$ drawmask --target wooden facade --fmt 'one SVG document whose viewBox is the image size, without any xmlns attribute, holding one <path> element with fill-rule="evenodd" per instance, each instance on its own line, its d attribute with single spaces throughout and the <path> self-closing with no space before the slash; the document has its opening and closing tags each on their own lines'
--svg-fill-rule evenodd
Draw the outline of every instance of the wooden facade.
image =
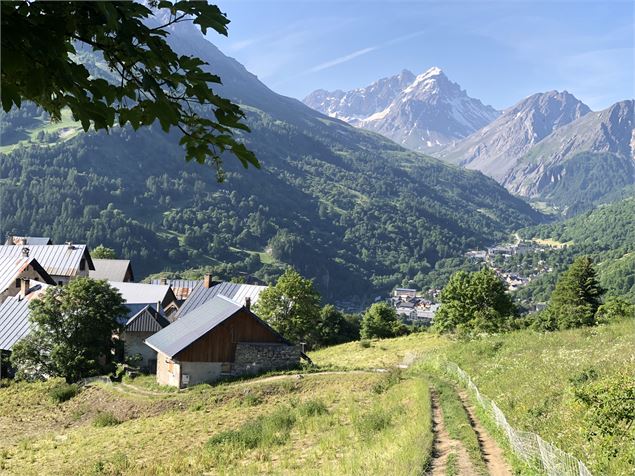
<svg viewBox="0 0 635 476">
<path fill-rule="evenodd" d="M 174 360 L 185 362 L 234 362 L 235 358 L 236 346 L 237 342 L 270 343 L 284 343 L 282 337 L 274 332 L 243 308 L 235 314 L 198 339 L 174 356 Z"/>
</svg>

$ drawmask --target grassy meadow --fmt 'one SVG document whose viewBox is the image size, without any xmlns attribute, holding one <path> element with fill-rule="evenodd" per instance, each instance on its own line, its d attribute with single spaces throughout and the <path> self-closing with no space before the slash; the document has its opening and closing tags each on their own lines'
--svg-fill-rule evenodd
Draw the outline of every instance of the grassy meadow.
<svg viewBox="0 0 635 476">
<path fill-rule="evenodd" d="M 635 320 L 626 320 L 606 325 L 547 333 L 525 330 L 468 341 L 451 340 L 425 333 L 393 339 L 371 341 L 369 347 L 363 347 L 358 343 L 351 343 L 310 353 L 314 363 L 360 369 L 365 361 L 372 367 L 395 364 L 408 356 L 416 355 L 418 361 L 410 372 L 428 372 L 444 360 L 455 362 L 471 376 L 483 394 L 494 400 L 505 413 L 510 423 L 518 429 L 537 433 L 544 439 L 583 461 L 594 474 L 630 475 L 635 473 L 635 425 L 631 425 L 629 435 L 625 438 L 604 442 L 592 437 L 586 429 L 587 408 L 575 398 L 576 392 L 620 375 L 635 375 Z"/>
<path fill-rule="evenodd" d="M 608 325 L 545 334 L 526 330 L 464 342 L 425 333 L 390 339 L 349 343 L 309 353 L 321 373 L 271 375 L 213 385 L 199 385 L 181 393 L 158 385 L 150 375 L 118 384 L 94 383 L 75 394 L 56 381 L 33 383 L 11 382 L 0 387 L 0 473 L 14 475 L 65 474 L 298 474 L 421 474 L 431 463 L 433 442 L 430 391 L 435 391 L 449 435 L 463 444 L 475 469 L 485 472 L 475 436 L 451 380 L 438 371 L 438 362 L 454 361 L 469 373 L 484 394 L 495 400 L 517 429 L 532 431 L 585 462 L 593 474 L 630 475 L 635 467 L 635 427 L 624 437 L 601 441 L 589 434 L 587 408 L 574 397 L 580 391 L 635 371 L 635 328 L 633 320 Z M 504 438 L 476 408 L 479 418 L 505 450 Z M 458 474 L 457 456 L 448 456 L 445 473 Z M 375 371 L 412 363 L 407 370 Z M 532 474 L 509 459 L 518 474 Z"/>
<path fill-rule="evenodd" d="M 432 443 L 428 386 L 423 379 L 401 379 L 397 374 L 353 373 L 273 377 L 210 386 L 200 385 L 186 392 L 137 391 L 125 386 L 98 384 L 84 388 L 77 396 L 58 404 L 51 397 L 54 382 L 32 384 L 14 383 L 0 390 L 0 427 L 3 437 L 0 443 L 0 473 L 22 475 L 55 474 L 296 474 L 368 474 L 372 472 L 407 474 L 419 474 L 428 461 Z"/>
</svg>

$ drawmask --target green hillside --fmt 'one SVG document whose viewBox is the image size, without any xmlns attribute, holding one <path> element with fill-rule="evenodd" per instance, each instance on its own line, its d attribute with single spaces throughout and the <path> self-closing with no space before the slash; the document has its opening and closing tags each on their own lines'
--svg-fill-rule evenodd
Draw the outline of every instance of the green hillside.
<svg viewBox="0 0 635 476">
<path fill-rule="evenodd" d="M 188 268 L 207 269 L 226 279 L 239 273 L 251 273 L 268 282 L 287 263 L 313 279 L 326 298 L 365 301 L 401 282 L 419 277 L 439 260 L 498 240 L 514 229 L 536 223 L 542 216 L 481 174 L 446 165 L 434 159 L 408 151 L 378 135 L 358 130 L 337 120 L 326 118 L 295 100 L 274 94 L 238 63 L 225 56 L 198 33 L 189 31 L 174 33 L 175 48 L 197 54 L 210 63 L 225 81 L 222 93 L 243 104 L 252 132 L 242 137 L 263 165 L 262 170 L 242 169 L 227 158 L 227 183 L 217 184 L 213 168 L 185 163 L 175 136 L 165 134 L 157 127 L 135 133 L 128 129 L 115 129 L 109 134 L 89 132 L 62 141 L 59 134 L 38 134 L 44 127 L 36 110 L 29 117 L 18 114 L 2 116 L 5 123 L 20 122 L 12 135 L 2 137 L 6 153 L 0 155 L 0 232 L 47 235 L 59 242 L 72 241 L 112 247 L 122 256 L 132 259 L 137 277 L 166 270 L 179 273 Z M 36 144 L 24 143 L 22 134 L 31 138 Z"/>
</svg>

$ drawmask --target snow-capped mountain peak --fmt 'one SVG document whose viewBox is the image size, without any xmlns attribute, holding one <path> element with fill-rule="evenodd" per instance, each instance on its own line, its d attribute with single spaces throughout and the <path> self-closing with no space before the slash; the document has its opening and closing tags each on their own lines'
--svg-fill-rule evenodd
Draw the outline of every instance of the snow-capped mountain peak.
<svg viewBox="0 0 635 476">
<path fill-rule="evenodd" d="M 346 92 L 317 90 L 305 98 L 304 102 L 311 107 L 330 116 L 344 120 L 355 126 L 373 130 L 381 133 L 401 144 L 415 150 L 431 151 L 454 140 L 463 138 L 494 120 L 500 114 L 496 110 L 471 97 L 457 84 L 449 80 L 441 68 L 435 66 L 416 76 L 408 70 L 403 70 L 400 74 L 387 78 L 383 78 L 364 88 L 359 88 Z"/>
</svg>

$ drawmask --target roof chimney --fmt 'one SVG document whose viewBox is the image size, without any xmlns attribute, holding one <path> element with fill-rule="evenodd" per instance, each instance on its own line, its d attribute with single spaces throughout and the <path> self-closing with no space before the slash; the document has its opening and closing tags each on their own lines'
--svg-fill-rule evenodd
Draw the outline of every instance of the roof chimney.
<svg viewBox="0 0 635 476">
<path fill-rule="evenodd" d="M 251 308 L 251 297 L 247 296 L 246 298 L 245 296 L 245 306 L 247 310 L 250 310 Z"/>
<path fill-rule="evenodd" d="M 210 274 L 205 274 L 204 277 L 203 282 L 203 286 L 206 288 L 210 288 L 213 286 L 213 282 L 212 277 Z"/>
<path fill-rule="evenodd" d="M 30 284 L 30 280 L 27 278 L 23 278 L 21 279 L 20 288 L 20 294 L 22 297 L 26 297 L 29 293 Z"/>
<path fill-rule="evenodd" d="M 22 254 L 24 257 L 28 257 L 30 252 L 29 248 L 27 247 L 23 247 L 22 250 Z"/>
<path fill-rule="evenodd" d="M 160 283 L 162 285 L 167 285 L 168 283 L 167 278 L 161 278 Z"/>
</svg>

